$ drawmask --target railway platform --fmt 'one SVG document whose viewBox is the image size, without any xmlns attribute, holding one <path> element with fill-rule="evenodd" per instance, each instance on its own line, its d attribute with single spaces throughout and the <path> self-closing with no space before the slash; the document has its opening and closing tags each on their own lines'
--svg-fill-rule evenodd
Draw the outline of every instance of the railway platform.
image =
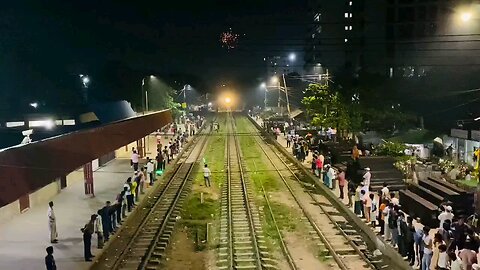
<svg viewBox="0 0 480 270">
<path fill-rule="evenodd" d="M 133 170 L 130 166 L 129 152 L 123 147 L 117 151 L 117 158 L 92 173 L 95 180 L 95 197 L 84 195 L 83 171 L 79 170 L 72 172 L 75 179 L 69 186 L 53 197 L 55 215 L 57 220 L 58 244 L 50 244 L 49 237 L 47 211 L 49 201 L 45 201 L 44 205 L 32 208 L 26 212 L 8 220 L 0 220 L 0 269 L 13 269 L 20 270 L 45 269 L 44 258 L 46 254 L 45 248 L 52 245 L 54 249 L 54 257 L 58 269 L 80 270 L 90 268 L 91 262 L 85 262 L 83 256 L 83 243 L 81 229 L 88 221 L 90 216 L 102 208 L 107 200 L 114 202 L 117 194 L 122 190 L 123 184 L 128 177 L 133 175 Z M 149 137 L 149 150 L 146 155 L 153 158 L 156 147 L 156 139 L 153 135 Z M 100 252 L 96 247 L 96 234 L 92 239 L 92 252 L 95 256 Z M 153 188 L 149 187 L 141 199 L 148 195 Z M 162 135 L 163 144 L 168 143 L 167 139 Z M 162 177 L 158 177 L 156 184 L 162 182 Z M 131 149 L 133 144 L 126 148 Z"/>
</svg>

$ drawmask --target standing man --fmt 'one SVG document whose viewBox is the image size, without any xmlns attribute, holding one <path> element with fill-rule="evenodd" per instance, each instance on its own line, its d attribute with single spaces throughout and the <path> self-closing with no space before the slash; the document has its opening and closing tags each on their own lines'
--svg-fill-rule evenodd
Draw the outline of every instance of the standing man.
<svg viewBox="0 0 480 270">
<path fill-rule="evenodd" d="M 105 206 L 97 212 L 101 217 L 102 229 L 104 241 L 108 241 L 109 240 L 109 236 L 112 231 L 111 220 L 109 211 L 110 205 L 110 201 L 107 201 Z"/>
<path fill-rule="evenodd" d="M 367 191 L 369 190 L 370 186 L 371 176 L 370 169 L 371 168 L 367 167 L 363 170 L 365 170 L 365 172 L 363 176 L 363 181 L 364 185 L 367 189 Z"/>
<path fill-rule="evenodd" d="M 124 188 L 127 201 L 128 212 L 131 212 L 133 205 L 133 199 L 132 190 L 131 177 L 129 177 L 124 185 Z"/>
<path fill-rule="evenodd" d="M 149 177 L 150 185 L 152 186 L 154 182 L 154 165 L 153 161 L 149 158 L 147 158 L 147 163 L 146 165 L 147 169 L 147 173 Z"/>
<path fill-rule="evenodd" d="M 134 150 L 131 157 L 131 163 L 132 161 L 133 169 L 134 171 L 138 171 L 139 156 L 136 150 Z"/>
<path fill-rule="evenodd" d="M 45 261 L 46 269 L 49 270 L 54 270 L 58 269 L 56 267 L 55 261 L 53 255 L 53 248 L 54 247 L 50 246 L 46 248 L 47 256 L 45 257 Z"/>
<path fill-rule="evenodd" d="M 209 169 L 207 164 L 205 164 L 204 167 L 203 172 L 204 170 L 204 174 L 205 186 L 207 187 L 211 187 L 210 183 L 210 179 L 211 173 L 210 169 Z"/>
<path fill-rule="evenodd" d="M 94 225 L 96 218 L 97 215 L 92 215 L 90 220 L 81 230 L 83 234 L 84 250 L 84 257 L 85 261 L 92 261 L 91 257 L 94 257 L 91 252 L 91 241 L 92 235 L 94 232 Z"/>
<path fill-rule="evenodd" d="M 50 235 L 50 239 L 51 243 L 58 243 L 58 239 L 57 241 L 58 234 L 56 228 L 56 218 L 54 213 L 53 206 L 54 206 L 53 201 L 50 201 L 49 203 L 49 207 L 47 212 L 49 228 Z"/>
<path fill-rule="evenodd" d="M 452 222 L 454 215 L 452 212 L 452 207 L 447 205 L 447 206 L 444 207 L 444 211 L 443 212 L 439 214 L 438 219 L 440 221 L 440 225 L 439 228 L 442 229 L 443 229 L 443 225 L 448 219 L 451 223 Z"/>
<path fill-rule="evenodd" d="M 390 198 L 390 192 L 388 186 L 386 182 L 383 183 L 383 188 L 381 190 L 381 199 L 384 200 L 389 200 Z"/>
<path fill-rule="evenodd" d="M 144 194 L 145 182 L 145 174 L 144 167 L 141 167 L 141 169 L 139 175 L 140 179 L 139 180 L 139 184 L 140 194 Z"/>
<path fill-rule="evenodd" d="M 117 223 L 120 224 L 122 223 L 122 217 L 124 218 L 124 211 L 122 216 L 122 208 L 124 209 L 124 191 L 122 191 L 117 195 L 116 199 L 116 203 L 115 205 L 116 209 L 116 213 Z"/>
<path fill-rule="evenodd" d="M 97 247 L 98 249 L 102 249 L 104 244 L 103 231 L 103 225 L 101 215 L 101 210 L 98 210 L 97 213 L 98 214 L 96 218 L 94 226 L 94 230 L 97 235 Z"/>
</svg>

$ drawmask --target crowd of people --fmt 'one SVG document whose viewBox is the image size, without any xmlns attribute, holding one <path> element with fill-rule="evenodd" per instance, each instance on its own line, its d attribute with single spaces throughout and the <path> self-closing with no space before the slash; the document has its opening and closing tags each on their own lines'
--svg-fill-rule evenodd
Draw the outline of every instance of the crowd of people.
<svg viewBox="0 0 480 270">
<path fill-rule="evenodd" d="M 147 188 L 153 186 L 156 180 L 156 171 L 163 172 L 170 163 L 180 152 L 182 148 L 188 141 L 188 137 L 194 135 L 196 131 L 200 128 L 204 121 L 203 116 L 186 121 L 184 130 L 174 123 L 166 128 L 162 134 L 159 130 L 156 135 L 157 143 L 157 156 L 153 159 L 148 156 L 143 164 L 138 149 L 132 148 L 131 152 L 130 165 L 133 171 L 132 176 L 128 177 L 113 201 L 106 201 L 104 206 L 90 216 L 89 221 L 80 229 L 83 235 L 84 251 L 84 261 L 91 261 L 94 256 L 91 251 L 92 239 L 93 235 L 96 235 L 97 241 L 97 248 L 102 249 L 104 245 L 119 228 L 129 213 L 134 209 Z M 56 228 L 56 219 L 53 206 L 54 202 L 49 202 L 49 206 L 47 215 L 50 235 L 50 240 L 52 244 L 58 243 L 58 236 Z M 45 258 L 45 263 L 47 270 L 56 270 L 55 260 L 53 256 L 53 245 L 46 248 L 47 255 Z M 170 133 L 171 137 L 165 146 L 162 142 L 162 135 L 166 141 Z"/>
<path fill-rule="evenodd" d="M 467 224 L 464 217 L 454 217 L 452 206 L 445 203 L 440 206 L 438 218 L 440 225 L 437 229 L 421 225 L 421 220 L 404 213 L 397 194 L 389 190 L 388 184 L 384 183 L 382 189 L 377 192 L 370 191 L 370 181 L 372 176 L 369 168 L 364 168 L 363 174 L 356 173 L 361 169 L 358 162 L 362 152 L 369 153 L 365 151 L 361 151 L 355 146 L 351 152 L 351 161 L 346 171 L 339 169 L 333 169 L 330 151 L 318 147 L 319 143 L 311 136 L 302 137 L 294 133 L 290 134 L 287 130 L 285 136 L 287 148 L 292 148 L 292 153 L 299 161 L 304 162 L 311 152 L 311 172 L 323 181 L 324 185 L 331 189 L 336 189 L 337 182 L 341 200 L 345 199 L 345 188 L 347 188 L 347 206 L 352 207 L 355 214 L 362 218 L 389 243 L 391 244 L 414 269 L 429 270 L 443 270 L 448 269 L 455 270 L 464 269 L 462 270 L 480 269 L 480 240 L 474 229 Z M 270 127 L 274 133 L 278 136 L 280 131 L 274 127 Z"/>
</svg>

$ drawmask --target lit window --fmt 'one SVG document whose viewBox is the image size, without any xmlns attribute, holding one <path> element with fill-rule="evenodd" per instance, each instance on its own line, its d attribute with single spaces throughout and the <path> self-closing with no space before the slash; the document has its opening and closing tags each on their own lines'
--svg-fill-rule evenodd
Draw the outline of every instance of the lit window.
<svg viewBox="0 0 480 270">
<path fill-rule="evenodd" d="M 349 26 L 349 30 L 352 30 L 352 26 Z"/>
<path fill-rule="evenodd" d="M 29 125 L 30 129 L 32 127 L 45 127 L 50 128 L 54 126 L 55 124 L 56 123 L 52 120 L 48 119 L 46 120 L 39 120 L 29 121 L 28 125 Z"/>
<path fill-rule="evenodd" d="M 15 127 L 24 126 L 25 124 L 25 122 L 21 121 L 17 121 L 19 122 L 8 122 L 6 123 L 6 127 Z"/>
<path fill-rule="evenodd" d="M 349 17 L 352 18 L 353 14 L 351 13 L 349 13 Z"/>
<path fill-rule="evenodd" d="M 346 19 L 347 18 L 349 17 L 349 13 L 345 13 L 344 15 Z"/>
<path fill-rule="evenodd" d="M 348 30 L 350 28 L 347 26 L 345 26 L 345 30 Z"/>
<path fill-rule="evenodd" d="M 75 120 L 73 119 L 65 119 L 67 120 L 63 120 L 64 125 L 75 125 Z"/>
<path fill-rule="evenodd" d="M 353 4 L 353 2 L 351 1 L 349 1 L 349 6 L 352 6 Z"/>
<path fill-rule="evenodd" d="M 349 41 L 348 40 L 346 37 L 344 40 L 345 43 Z"/>
</svg>

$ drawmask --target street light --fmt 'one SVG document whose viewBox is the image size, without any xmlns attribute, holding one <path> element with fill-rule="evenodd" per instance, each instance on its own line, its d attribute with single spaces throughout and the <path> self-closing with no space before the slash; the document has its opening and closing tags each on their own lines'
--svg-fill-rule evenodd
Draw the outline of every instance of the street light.
<svg viewBox="0 0 480 270">
<path fill-rule="evenodd" d="M 82 92 L 86 103 L 88 103 L 88 86 L 90 82 L 90 79 L 88 75 L 80 74 L 79 73 L 79 77 L 83 85 L 83 87 Z"/>
<path fill-rule="evenodd" d="M 36 102 L 32 102 L 34 103 L 30 103 L 29 105 L 34 108 L 37 108 L 38 107 L 38 103 Z"/>
<path fill-rule="evenodd" d="M 470 12 L 462 12 L 460 16 L 460 17 L 463 22 L 467 22 L 471 20 L 472 16 L 472 13 Z"/>
<path fill-rule="evenodd" d="M 260 85 L 260 88 L 264 90 L 264 109 L 266 112 L 267 106 L 267 84 L 264 82 L 263 81 Z"/>
<path fill-rule="evenodd" d="M 296 60 L 296 54 L 294 53 L 290 53 L 289 55 L 289 59 L 292 63 L 293 62 Z"/>
<path fill-rule="evenodd" d="M 148 111 L 148 89 L 146 89 L 144 90 L 145 81 L 146 77 L 143 77 L 142 80 L 141 89 L 142 93 L 141 91 L 142 100 L 143 114 L 145 114 L 145 111 Z M 150 75 L 147 77 L 151 80 L 155 78 L 155 76 L 154 75 Z M 143 96 L 145 92 L 145 100 L 144 100 Z M 145 102 L 145 105 L 143 105 L 144 103 Z"/>
</svg>

